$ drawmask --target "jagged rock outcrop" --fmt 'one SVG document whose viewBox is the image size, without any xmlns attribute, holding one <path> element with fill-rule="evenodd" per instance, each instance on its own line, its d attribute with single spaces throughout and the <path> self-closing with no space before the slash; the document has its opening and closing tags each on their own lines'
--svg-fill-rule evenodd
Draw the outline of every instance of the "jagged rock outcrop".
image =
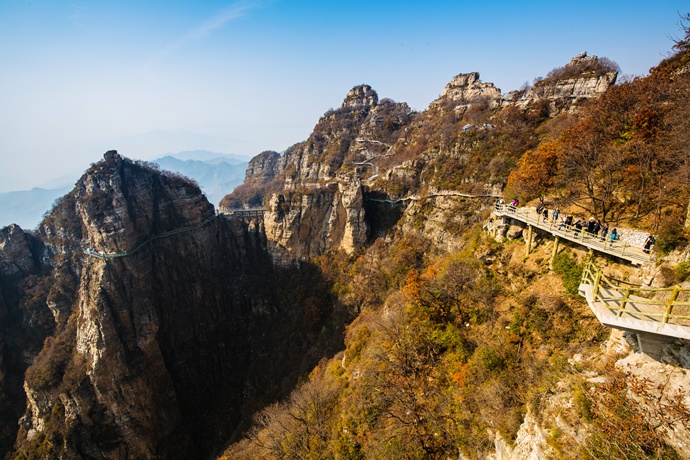
<svg viewBox="0 0 690 460">
<path fill-rule="evenodd" d="M 195 185 L 183 179 L 122 158 L 113 150 L 89 170 L 43 223 L 40 230 L 47 246 L 46 266 L 51 278 L 37 278 L 51 283 L 32 294 L 48 314 L 43 320 L 51 337 L 38 340 L 40 351 L 25 375 L 26 413 L 21 419 L 15 447 L 15 454 L 49 458 L 198 458 L 227 438 L 240 419 L 244 400 L 242 389 L 249 371 L 251 317 L 257 303 L 252 298 L 251 278 L 254 270 L 271 269 L 259 227 L 213 215 L 213 209 Z M 12 236 L 16 260 L 10 268 L 27 266 L 31 258 L 17 228 L 2 231 Z M 124 257 L 102 260 L 82 253 L 86 246 L 103 253 L 121 253 L 141 248 Z M 26 323 L 31 305 L 19 301 L 13 314 Z M 156 239 L 150 237 L 185 228 L 194 229 Z M 10 248 L 6 237 L 2 250 Z M 8 432 L 3 430 L 5 449 Z"/>
<path fill-rule="evenodd" d="M 281 161 L 282 157 L 280 153 L 273 151 L 264 151 L 250 160 L 245 173 L 245 181 L 269 182 L 275 178 L 282 166 Z"/>
<path fill-rule="evenodd" d="M 456 75 L 444 88 L 439 99 L 431 103 L 431 108 L 444 102 L 471 102 L 486 98 L 489 102 L 495 102 L 499 100 L 501 96 L 501 90 L 495 87 L 493 83 L 486 82 L 481 82 L 479 72 L 472 72 Z"/>
<path fill-rule="evenodd" d="M 378 170 L 371 161 L 388 154 L 402 129 L 409 125 L 416 115 L 407 104 L 385 99 L 379 101 L 377 93 L 368 85 L 359 85 L 348 92 L 340 108 L 328 112 L 319 120 L 308 140 L 289 147 L 282 156 L 274 152 L 264 152 L 250 161 L 244 186 L 262 188 L 267 193 L 263 201 L 269 203 L 264 219 L 269 248 L 275 261 L 282 265 L 297 260 L 306 260 L 332 249 L 343 249 L 349 253 L 366 243 L 368 229 L 364 217 L 362 175 L 375 176 Z M 220 204 L 236 203 L 231 194 Z"/>
<path fill-rule="evenodd" d="M 261 221 L 217 214 L 196 185 L 182 177 L 110 152 L 84 174 L 72 191 L 60 200 L 35 232 L 27 235 L 17 226 L 0 231 L 0 455 L 15 458 L 207 458 L 250 421 L 254 411 L 269 401 L 279 399 L 333 347 L 342 347 L 341 340 L 321 336 L 332 309 L 323 280 L 308 264 L 294 269 L 274 270 Z M 358 239 L 357 218 L 340 209 L 332 224 L 340 229 L 342 245 Z M 342 189 L 338 202 L 361 204 L 361 192 Z M 294 297 L 287 279 L 300 285 L 300 294 Z M 327 327 L 338 331 L 341 316 Z"/>
<path fill-rule="evenodd" d="M 31 271 L 34 267 L 33 257 L 29 247 L 29 243 L 26 235 L 19 226 L 13 224 L 0 230 L 0 272 L 4 276 L 13 276 Z"/>
<path fill-rule="evenodd" d="M 526 108 L 537 101 L 542 100 L 548 101 L 551 107 L 550 113 L 553 115 L 569 109 L 586 100 L 599 96 L 615 83 L 618 73 L 614 70 L 607 70 L 602 66 L 598 64 L 599 58 L 595 56 L 588 56 L 586 51 L 573 58 L 552 77 L 548 77 L 537 82 L 522 95 L 517 92 L 508 93 L 503 99 L 504 103 L 514 103 L 522 108 Z"/>
<path fill-rule="evenodd" d="M 361 184 L 356 181 L 352 183 L 342 183 L 304 193 L 277 194 L 273 196 L 269 205 L 269 211 L 264 214 L 264 224 L 270 250 L 275 262 L 280 265 L 290 264 L 296 260 L 308 260 L 330 249 L 342 249 L 349 253 L 360 247 L 367 241 L 367 225 L 364 219 L 363 194 Z"/>
<path fill-rule="evenodd" d="M 368 85 L 362 84 L 364 85 L 357 86 L 350 90 L 347 95 L 341 106 L 344 109 L 369 109 L 377 105 L 378 101 L 378 94 Z"/>
</svg>

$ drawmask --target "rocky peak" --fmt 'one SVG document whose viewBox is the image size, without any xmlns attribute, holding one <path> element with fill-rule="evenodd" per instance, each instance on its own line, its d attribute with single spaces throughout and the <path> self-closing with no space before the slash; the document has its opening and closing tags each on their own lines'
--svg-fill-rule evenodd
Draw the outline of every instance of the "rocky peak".
<svg viewBox="0 0 690 460">
<path fill-rule="evenodd" d="M 274 178 L 277 172 L 277 167 L 281 159 L 281 154 L 274 151 L 264 151 L 250 160 L 247 167 L 245 175 L 245 181 L 257 180 L 268 181 Z"/>
<path fill-rule="evenodd" d="M 157 170 L 153 166 L 121 157 L 115 150 L 105 152 L 104 160 L 94 165 L 78 182 L 74 191 L 76 212 L 83 224 L 84 238 L 90 248 L 106 252 L 118 252 L 130 249 L 140 240 L 155 234 L 172 230 L 182 225 L 199 222 L 213 214 L 213 208 L 207 201 L 197 186 L 188 180 L 176 174 Z"/>
<path fill-rule="evenodd" d="M 29 272 L 34 267 L 32 256 L 26 236 L 22 229 L 14 223 L 4 228 L 0 229 L 0 274 L 8 276 Z"/>
<path fill-rule="evenodd" d="M 565 67 L 572 66 L 577 66 L 582 64 L 593 63 L 597 61 L 597 56 L 588 56 L 587 51 L 584 51 L 579 54 L 573 57 Z"/>
<path fill-rule="evenodd" d="M 586 52 L 582 52 L 571 59 L 565 66 L 552 70 L 547 77 L 539 81 L 525 93 L 521 96 L 516 92 L 509 93 L 503 101 L 515 101 L 517 105 L 524 108 L 533 102 L 539 100 L 546 100 L 550 102 L 552 116 L 564 110 L 571 110 L 574 106 L 583 101 L 600 95 L 615 83 L 618 74 L 615 63 L 605 58 L 600 58 L 594 55 L 590 56 Z"/>
<path fill-rule="evenodd" d="M 437 103 L 442 100 L 459 101 L 471 101 L 486 97 L 492 100 L 499 100 L 501 93 L 500 89 L 495 87 L 493 83 L 484 83 L 480 81 L 480 73 L 476 72 L 462 74 L 456 75 L 444 88 L 439 99 L 433 103 Z"/>
<path fill-rule="evenodd" d="M 378 96 L 375 90 L 374 90 L 368 85 L 364 84 L 355 87 L 350 90 L 342 104 L 341 108 L 346 109 L 354 109 L 371 108 L 377 105 L 378 101 Z"/>
</svg>

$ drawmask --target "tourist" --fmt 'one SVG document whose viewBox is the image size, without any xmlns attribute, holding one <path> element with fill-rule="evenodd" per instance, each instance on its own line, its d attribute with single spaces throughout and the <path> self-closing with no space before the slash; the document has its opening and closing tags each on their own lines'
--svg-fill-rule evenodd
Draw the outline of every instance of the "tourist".
<svg viewBox="0 0 690 460">
<path fill-rule="evenodd" d="M 545 222 L 548 220 L 548 209 L 544 208 L 542 215 L 543 217 L 542 221 Z"/>
<path fill-rule="evenodd" d="M 601 238 L 604 242 L 608 233 L 609 228 L 608 224 L 604 224 L 601 230 Z"/>
<path fill-rule="evenodd" d="M 610 241 L 612 242 L 619 239 L 617 228 L 614 228 L 611 232 L 610 237 Z"/>
<path fill-rule="evenodd" d="M 647 254 L 649 254 L 651 249 L 651 246 L 655 244 L 655 238 L 654 236 L 650 234 L 647 238 L 644 243 L 644 247 L 643 251 Z"/>
<path fill-rule="evenodd" d="M 552 214 L 552 220 L 554 223 L 558 221 L 558 219 L 560 212 L 559 207 L 555 208 Z"/>
<path fill-rule="evenodd" d="M 582 229 L 583 227 L 583 221 L 580 219 L 578 219 L 575 224 L 575 231 L 574 235 L 577 236 Z"/>
<path fill-rule="evenodd" d="M 594 217 L 590 217 L 590 218 L 587 224 L 587 232 L 591 234 L 593 234 L 594 233 L 595 219 Z"/>
</svg>

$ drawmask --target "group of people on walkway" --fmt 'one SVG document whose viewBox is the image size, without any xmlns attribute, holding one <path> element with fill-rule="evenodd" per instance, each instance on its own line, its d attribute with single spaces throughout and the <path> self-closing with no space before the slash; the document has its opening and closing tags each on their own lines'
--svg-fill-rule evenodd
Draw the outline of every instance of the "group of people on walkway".
<svg viewBox="0 0 690 460">
<path fill-rule="evenodd" d="M 602 241 L 606 241 L 608 236 L 609 241 L 612 242 L 618 240 L 620 236 L 618 232 L 617 228 L 613 228 L 609 235 L 609 226 L 607 223 L 603 223 L 598 219 L 591 217 L 588 221 L 583 218 L 578 218 L 573 224 L 574 217 L 571 215 L 567 215 L 561 222 L 557 230 L 574 228 L 576 237 L 581 232 L 585 232 L 591 236 L 600 238 Z M 554 211 L 557 212 L 558 208 Z"/>
<path fill-rule="evenodd" d="M 544 223 L 551 222 L 551 227 L 557 227 L 557 230 L 570 229 L 574 229 L 574 235 L 577 236 L 582 232 L 606 242 L 607 240 L 611 243 L 621 238 L 617 228 L 613 228 L 609 233 L 610 229 L 608 223 L 603 223 L 598 219 L 591 217 L 587 220 L 583 218 L 575 218 L 572 214 L 568 214 L 559 221 L 561 214 L 560 208 L 556 207 L 549 212 L 544 203 L 540 202 L 535 209 L 539 220 Z M 655 237 L 650 234 L 646 239 L 643 245 L 643 251 L 649 255 L 652 246 L 656 243 Z M 518 199 L 514 198 L 510 203 L 508 208 L 511 212 L 515 212 L 518 205 Z M 496 201 L 497 205 L 505 206 L 506 202 L 503 198 Z"/>
</svg>

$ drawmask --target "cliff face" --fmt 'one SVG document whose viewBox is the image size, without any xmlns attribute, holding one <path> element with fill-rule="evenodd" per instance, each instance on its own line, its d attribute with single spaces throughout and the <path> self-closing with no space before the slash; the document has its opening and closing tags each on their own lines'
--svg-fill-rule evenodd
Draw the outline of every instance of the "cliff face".
<svg viewBox="0 0 690 460">
<path fill-rule="evenodd" d="M 548 101 L 552 115 L 573 109 L 586 100 L 598 97 L 616 82 L 618 72 L 614 70 L 592 69 L 597 67 L 598 56 L 589 56 L 584 52 L 572 58 L 556 75 L 541 80 L 536 83 L 523 94 L 516 92 L 510 93 L 503 98 L 505 103 L 514 103 L 523 109 L 540 100 Z"/>
<path fill-rule="evenodd" d="M 377 93 L 368 85 L 360 85 L 349 91 L 339 109 L 327 112 L 318 122 L 308 140 L 291 147 L 281 156 L 275 152 L 264 152 L 250 161 L 244 186 L 261 188 L 268 193 L 263 200 L 268 204 L 264 219 L 269 249 L 275 261 L 283 266 L 298 260 L 306 260 L 332 249 L 340 249 L 351 252 L 366 243 L 368 231 L 363 204 L 362 174 L 374 175 L 378 169 L 371 161 L 387 156 L 400 133 L 416 116 L 407 105 L 386 99 L 379 101 Z M 221 205 L 222 209 L 231 208 L 236 202 L 227 198 Z"/>
<path fill-rule="evenodd" d="M 34 341 L 21 352 L 36 356 L 23 383 L 27 406 L 15 444 L 16 454 L 38 457 L 143 458 L 180 456 L 194 459 L 229 435 L 240 419 L 245 398 L 242 391 L 249 372 L 250 332 L 258 311 L 265 307 L 266 296 L 256 293 L 255 272 L 270 269 L 259 225 L 214 216 L 213 208 L 194 185 L 178 177 L 162 174 L 108 151 L 104 160 L 91 168 L 44 222 L 38 235 L 45 241 L 43 276 L 37 276 L 32 283 L 24 282 L 19 293 L 15 293 L 12 313 L 19 325 L 36 323 L 32 316 L 41 318 L 44 328 L 29 335 Z M 4 229 L 0 255 L 3 281 L 16 280 L 19 272 L 32 269 L 31 262 L 39 254 L 32 254 L 19 228 Z M 22 370 L 19 365 L 1 374 L 10 392 Z M 104 260 L 84 254 L 86 248 L 109 254 L 129 252 L 127 256 Z M 6 343 L 3 351 L 0 333 L 0 356 L 13 358 Z M 17 335 L 17 328 L 3 321 L 4 332 Z M 0 316 L 8 317 L 8 308 L 0 308 Z"/>
<path fill-rule="evenodd" d="M 264 223 L 270 251 L 276 263 L 281 265 L 288 264 L 295 260 L 309 260 L 331 249 L 342 249 L 349 253 L 360 247 L 367 241 L 367 225 L 364 219 L 363 197 L 361 183 L 355 182 L 350 184 L 341 183 L 305 193 L 296 192 L 285 194 L 277 194 L 272 197 L 264 217 Z"/>
</svg>

